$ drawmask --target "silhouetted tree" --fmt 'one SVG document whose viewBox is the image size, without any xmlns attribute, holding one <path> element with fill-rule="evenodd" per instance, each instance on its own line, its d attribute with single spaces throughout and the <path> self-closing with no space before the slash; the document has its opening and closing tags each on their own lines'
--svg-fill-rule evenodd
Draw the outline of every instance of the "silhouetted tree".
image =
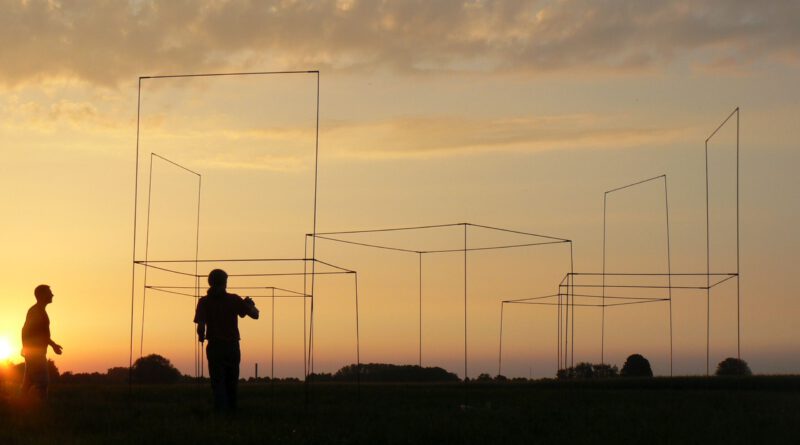
<svg viewBox="0 0 800 445">
<path fill-rule="evenodd" d="M 48 360 L 48 371 L 50 379 L 51 382 L 59 380 L 60 376 L 59 370 L 55 364 L 52 360 Z"/>
<path fill-rule="evenodd" d="M 506 376 L 498 374 L 494 379 L 497 382 L 506 382 L 509 380 Z"/>
<path fill-rule="evenodd" d="M 492 381 L 492 377 L 487 373 L 481 373 L 476 379 L 476 381 L 481 382 L 490 382 Z"/>
<path fill-rule="evenodd" d="M 599 378 L 607 378 L 616 377 L 620 374 L 617 366 L 613 366 L 606 364 L 592 364 L 593 369 L 594 377 Z"/>
<path fill-rule="evenodd" d="M 132 373 L 133 381 L 137 383 L 175 383 L 180 379 L 181 375 L 179 371 L 174 367 L 168 359 L 156 354 L 152 354 L 147 356 L 137 359 L 133 366 Z"/>
<path fill-rule="evenodd" d="M 333 375 L 333 381 L 355 381 L 357 377 L 363 381 L 386 382 L 441 382 L 458 381 L 458 376 L 439 367 L 422 367 L 415 365 L 399 365 L 375 363 L 356 365 L 354 364 L 344 366 Z"/>
<path fill-rule="evenodd" d="M 633 354 L 628 357 L 625 362 L 620 373 L 621 376 L 626 377 L 652 377 L 653 373 L 649 362 L 646 358 L 639 354 Z"/>
<path fill-rule="evenodd" d="M 574 367 L 573 374 L 573 378 L 584 379 L 589 379 L 594 377 L 593 365 L 587 362 L 580 362 Z"/>
<path fill-rule="evenodd" d="M 322 382 L 329 382 L 334 380 L 332 374 L 328 373 L 310 373 L 307 378 L 309 381 Z"/>
<path fill-rule="evenodd" d="M 558 370 L 557 373 L 556 378 L 560 380 L 575 379 L 609 378 L 618 376 L 618 367 L 605 364 L 593 364 L 586 362 L 579 362 L 576 366 Z"/>
<path fill-rule="evenodd" d="M 718 364 L 715 375 L 720 376 L 751 376 L 752 373 L 746 361 L 736 358 L 726 358 Z"/>
<path fill-rule="evenodd" d="M 108 369 L 106 375 L 108 383 L 127 383 L 129 376 L 129 368 L 125 367 L 113 367 Z"/>
<path fill-rule="evenodd" d="M 108 383 L 107 376 L 98 372 L 86 373 L 73 373 L 68 371 L 60 376 L 60 382 L 64 384 L 104 384 Z M 127 376 L 126 381 L 127 383 Z"/>
<path fill-rule="evenodd" d="M 5 371 L 5 377 L 6 381 L 16 384 L 22 381 L 25 370 L 25 363 L 22 362 L 17 364 L 9 364 Z M 60 375 L 58 368 L 52 360 L 48 360 L 47 364 L 49 376 L 51 382 L 59 381 Z"/>
</svg>

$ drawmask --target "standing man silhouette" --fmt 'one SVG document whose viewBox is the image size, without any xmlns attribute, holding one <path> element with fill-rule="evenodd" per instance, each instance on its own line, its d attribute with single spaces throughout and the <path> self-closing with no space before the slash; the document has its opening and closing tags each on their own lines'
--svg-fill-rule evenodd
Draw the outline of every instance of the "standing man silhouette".
<svg viewBox="0 0 800 445">
<path fill-rule="evenodd" d="M 199 299 L 194 320 L 197 325 L 198 338 L 201 343 L 208 339 L 208 344 L 206 349 L 215 410 L 235 411 L 237 403 L 237 390 L 241 355 L 239 342 L 238 317 L 249 316 L 254 319 L 259 319 L 259 312 L 252 299 L 248 297 L 244 299 L 235 294 L 230 294 L 226 291 L 228 275 L 222 269 L 213 269 L 208 276 L 209 288 L 205 297 Z"/>
<path fill-rule="evenodd" d="M 22 387 L 23 396 L 32 393 L 41 400 L 45 400 L 48 396 L 49 376 L 48 372 L 47 349 L 49 345 L 58 356 L 62 353 L 62 347 L 51 339 L 49 317 L 46 311 L 46 306 L 52 302 L 54 296 L 49 286 L 44 284 L 36 287 L 34 293 L 37 302 L 28 310 L 22 330 L 22 355 L 25 359 L 25 370 Z"/>
</svg>

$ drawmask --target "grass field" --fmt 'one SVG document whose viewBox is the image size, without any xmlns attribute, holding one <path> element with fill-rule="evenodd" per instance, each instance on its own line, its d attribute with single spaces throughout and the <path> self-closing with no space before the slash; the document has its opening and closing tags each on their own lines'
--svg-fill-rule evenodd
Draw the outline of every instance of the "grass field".
<svg viewBox="0 0 800 445">
<path fill-rule="evenodd" d="M 754 377 L 745 379 L 689 378 L 571 382 L 540 382 L 520 384 L 470 384 L 465 398 L 464 385 L 398 385 L 378 384 L 362 385 L 359 392 L 353 385 L 313 383 L 307 405 L 303 384 L 241 384 L 240 411 L 233 416 L 215 415 L 210 410 L 210 388 L 200 385 L 134 387 L 131 396 L 127 386 L 53 385 L 49 403 L 37 409 L 26 406 L 6 387 L 0 399 L 0 444 L 67 444 L 192 443 L 347 443 L 376 444 L 464 443 L 468 444 L 521 443 L 796 443 L 800 442 L 800 377 Z"/>
</svg>

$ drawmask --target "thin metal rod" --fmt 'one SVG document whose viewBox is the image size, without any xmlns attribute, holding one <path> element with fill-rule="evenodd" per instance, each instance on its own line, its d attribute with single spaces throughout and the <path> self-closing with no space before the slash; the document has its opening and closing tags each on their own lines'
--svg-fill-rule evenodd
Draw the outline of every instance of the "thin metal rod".
<svg viewBox="0 0 800 445">
<path fill-rule="evenodd" d="M 605 281 L 606 273 L 606 253 L 607 231 L 607 198 L 609 194 L 630 188 L 660 179 L 664 179 L 665 200 L 666 198 L 666 175 L 662 174 L 609 190 L 604 193 L 603 216 L 603 250 L 602 267 L 603 271 L 602 286 L 602 292 L 605 296 L 606 283 Z M 604 363 L 605 314 L 606 303 L 603 298 L 601 321 L 601 363 Z M 672 367 L 672 331 L 671 326 L 672 314 L 670 305 L 669 315 L 670 319 L 670 367 Z M 668 263 L 670 263 L 669 240 L 669 231 L 668 204 L 667 207 L 667 253 Z M 671 298 L 672 287 L 671 282 L 671 269 L 668 264 L 668 277 L 669 282 L 668 289 Z M 625 287 L 623 286 L 608 286 L 611 287 Z"/>
<path fill-rule="evenodd" d="M 196 286 L 194 306 L 195 312 L 199 301 L 200 285 L 200 279 L 198 275 L 199 267 L 198 258 L 199 260 L 200 220 L 201 203 L 202 189 L 202 176 L 198 174 L 198 184 L 197 207 L 196 234 L 195 270 L 195 284 Z M 197 331 L 193 328 L 192 336 L 192 340 L 198 352 L 198 354 L 202 356 L 202 349 L 198 347 L 198 343 L 195 337 Z"/>
<path fill-rule="evenodd" d="M 739 110 L 739 107 L 736 107 L 725 119 L 725 120 L 720 123 L 718 127 L 706 138 L 706 145 L 711 138 L 727 123 L 734 114 L 738 114 Z"/>
<path fill-rule="evenodd" d="M 199 252 L 199 235 L 200 213 L 200 207 L 202 183 L 202 175 L 178 163 L 156 153 L 151 152 L 150 161 L 148 190 L 145 257 L 145 264 L 149 259 L 149 242 L 151 215 L 151 206 L 153 170 L 153 161 L 155 157 L 173 166 L 195 175 L 198 177 L 198 193 L 197 210 L 196 233 L 196 249 L 194 262 L 195 266 L 195 281 L 198 289 L 196 294 L 199 294 L 198 262 Z M 142 306 L 142 312 L 140 348 L 140 359 L 143 355 L 143 349 L 145 325 L 147 284 L 147 276 L 148 268 L 144 269 L 144 284 Z M 195 331 L 193 328 L 191 337 L 195 355 L 195 365 L 197 369 L 198 354 L 202 354 L 202 350 L 198 350 L 198 346 L 195 340 Z M 195 311 L 197 304 L 197 295 L 195 295 Z"/>
<path fill-rule="evenodd" d="M 151 152 L 149 168 L 149 181 L 148 186 L 147 209 L 146 223 L 145 246 L 145 261 L 147 261 L 149 253 L 149 239 L 150 227 L 152 184 L 153 160 L 153 156 Z M 143 355 L 144 330 L 145 324 L 146 296 L 147 290 L 147 275 L 148 269 L 144 268 L 142 307 L 140 341 L 140 359 Z"/>
<path fill-rule="evenodd" d="M 608 192 L 604 193 L 603 216 L 603 230 L 602 265 L 602 289 L 603 307 L 601 315 L 601 364 L 605 364 L 604 357 L 605 319 L 605 300 L 606 278 L 606 260 L 607 220 L 607 202 Z"/>
<path fill-rule="evenodd" d="M 186 171 L 199 177 L 201 176 L 201 174 L 190 169 L 182 165 L 163 156 L 153 152 L 151 152 L 151 158 L 156 157 L 174 166 Z M 152 158 L 151 160 L 151 166 L 152 164 Z"/>
<path fill-rule="evenodd" d="M 450 223 L 452 224 L 429 225 L 419 226 L 415 226 L 392 228 L 358 230 L 342 231 L 322 232 L 314 234 L 307 234 L 311 236 L 330 235 L 353 234 L 388 232 L 399 231 L 414 230 L 427 229 L 460 226 L 466 223 Z"/>
<path fill-rule="evenodd" d="M 558 316 L 557 321 L 557 327 L 558 331 L 557 334 L 557 357 L 558 363 L 557 370 L 561 369 L 566 368 L 562 353 L 563 333 L 562 327 L 563 325 L 563 317 L 562 313 L 563 307 L 563 294 L 560 285 L 558 289 L 557 300 L 557 311 Z M 563 284 L 568 278 L 566 274 L 565 276 L 559 284 Z"/>
<path fill-rule="evenodd" d="M 235 262 L 309 262 L 314 261 L 322 263 L 322 261 L 309 258 L 245 258 L 243 259 L 198 259 L 197 262 L 202 263 L 212 263 Z M 171 263 L 194 263 L 195 259 L 177 259 L 173 260 L 148 260 L 150 261 L 135 260 L 134 262 L 138 264 L 148 264 Z"/>
<path fill-rule="evenodd" d="M 302 272 L 282 272 L 278 273 L 261 273 L 239 274 L 228 274 L 229 277 L 259 277 L 282 276 L 301 276 L 305 274 Z M 337 271 L 313 272 L 313 265 L 312 267 L 312 282 L 313 280 L 313 275 L 344 275 L 353 273 L 353 271 Z M 207 275 L 202 275 L 201 273 L 200 277 L 207 277 Z"/>
<path fill-rule="evenodd" d="M 576 303 L 560 303 L 565 307 L 570 307 L 574 304 L 574 306 L 579 307 L 595 307 L 600 308 L 604 305 L 600 304 Z M 529 305 L 556 306 L 560 304 L 555 302 L 517 302 L 512 304 Z M 565 346 L 564 351 L 565 356 L 564 360 L 565 364 L 569 362 L 570 355 L 568 352 L 569 348 Z M 569 329 L 568 327 L 564 329 L 568 335 Z M 568 296 L 564 293 L 564 297 Z"/>
<path fill-rule="evenodd" d="M 469 405 L 469 393 L 468 389 L 469 385 L 468 370 L 468 305 L 467 301 L 468 291 L 468 271 L 467 267 L 468 237 L 468 225 L 463 222 L 463 259 L 464 301 L 464 386 L 464 400 L 463 404 L 465 408 Z"/>
<path fill-rule="evenodd" d="M 605 194 L 608 194 L 619 191 L 639 185 L 659 179 L 665 176 L 664 174 L 656 176 L 629 184 L 606 191 Z"/>
<path fill-rule="evenodd" d="M 707 287 L 706 291 L 707 303 L 707 330 L 706 373 L 707 377 L 710 373 L 710 295 L 711 291 L 710 280 L 710 233 L 709 210 L 709 185 L 708 162 L 708 139 L 705 140 L 705 174 L 706 196 L 706 252 L 707 274 Z M 715 134 L 717 130 L 713 133 Z"/>
<path fill-rule="evenodd" d="M 609 307 L 621 306 L 630 305 L 643 304 L 655 302 L 660 301 L 665 301 L 669 302 L 669 298 L 663 298 L 659 299 L 650 301 L 634 301 L 618 303 L 610 303 L 606 305 Z"/>
<path fill-rule="evenodd" d="M 661 301 L 665 298 L 655 297 L 648 298 L 646 297 L 616 297 L 606 296 L 606 299 L 613 299 L 631 301 L 640 301 L 644 302 L 655 301 Z M 551 297 L 539 297 L 526 299 L 514 300 L 503 300 L 502 303 L 516 304 L 527 303 L 529 302 L 542 300 Z M 571 295 L 575 297 L 594 298 L 603 298 L 599 295 L 573 294 Z M 601 303 L 597 305 L 599 307 L 604 303 Z M 552 296 L 555 297 L 556 295 Z"/>
<path fill-rule="evenodd" d="M 565 311 L 564 338 L 564 351 L 563 358 L 564 356 L 565 369 L 569 362 L 569 349 L 570 339 L 569 335 L 570 319 L 570 308 L 575 306 L 570 306 L 570 296 L 568 290 L 565 295 L 566 301 Z"/>
<path fill-rule="evenodd" d="M 668 289 L 670 286 L 662 285 L 610 285 L 608 284 L 604 286 L 607 288 L 617 288 L 622 289 L 626 288 L 635 289 Z M 706 286 L 672 286 L 672 289 L 697 290 L 705 290 L 709 288 Z M 582 285 L 572 285 L 576 288 L 600 288 L 603 286 L 601 285 L 580 284 Z M 563 285 L 563 287 L 568 287 L 567 285 Z M 725 280 L 732 278 L 732 276 Z"/>
<path fill-rule="evenodd" d="M 138 208 L 138 191 L 139 169 L 140 122 L 141 110 L 141 78 L 138 82 L 137 101 L 136 143 L 135 181 L 134 188 L 133 236 L 131 286 L 131 304 L 130 327 L 129 367 L 129 374 L 128 378 L 129 394 L 132 394 L 132 375 L 134 340 L 134 321 L 135 299 L 135 280 L 136 266 L 134 262 L 136 257 L 137 214 Z"/>
<path fill-rule="evenodd" d="M 571 346 L 571 366 L 574 367 L 574 358 L 575 336 L 575 313 L 574 309 L 575 307 L 574 286 L 574 275 L 571 274 L 574 270 L 574 261 L 573 248 L 573 244 L 570 240 L 570 279 L 569 282 L 570 286 L 568 289 L 573 304 L 572 309 L 572 318 L 571 335 L 572 339 Z"/>
<path fill-rule="evenodd" d="M 708 275 L 713 276 L 733 276 L 738 275 L 734 272 L 726 273 L 654 273 L 620 273 L 610 272 L 606 273 L 598 272 L 591 273 L 585 272 L 576 272 L 571 275 L 580 276 L 600 276 L 604 275 L 609 276 L 669 276 L 667 275 L 676 276 L 699 276 L 704 277 Z"/>
<path fill-rule="evenodd" d="M 258 75 L 298 74 L 315 74 L 319 75 L 319 71 L 315 70 L 289 70 L 285 71 L 271 71 L 249 72 L 214 73 L 185 74 L 167 75 L 139 76 L 139 81 L 146 79 L 184 78 L 203 77 L 243 76 Z"/>
<path fill-rule="evenodd" d="M 342 231 L 320 232 L 314 236 L 327 235 L 354 234 L 385 232 L 441 228 L 467 225 L 475 227 L 512 233 L 529 236 L 539 237 L 549 239 L 565 242 L 570 240 L 562 238 L 514 230 L 495 227 L 470 223 L 452 223 L 448 224 L 413 226 L 393 228 L 372 229 L 358 230 Z"/>
<path fill-rule="evenodd" d="M 740 175 L 740 110 L 738 105 L 735 110 L 736 114 L 736 236 L 737 272 L 737 358 L 741 360 L 741 332 L 740 277 L 740 183 L 739 179 Z"/>
<path fill-rule="evenodd" d="M 304 272 L 282 272 L 278 273 L 260 273 L 238 274 L 228 274 L 229 277 L 252 277 L 295 276 L 301 276 L 307 273 Z M 182 272 L 145 263 L 139 261 L 139 265 L 180 275 L 195 277 L 195 275 L 190 273 Z M 316 275 L 338 275 L 355 273 L 352 271 L 346 270 L 348 271 L 334 271 L 316 272 Z M 199 277 L 204 278 L 208 276 L 207 274 L 200 274 L 196 276 Z M 312 270 L 312 275 L 314 274 Z"/>
<path fill-rule="evenodd" d="M 499 345 L 498 362 L 498 376 L 502 375 L 502 355 L 503 333 L 503 314 L 505 302 L 501 302 L 500 321 Z"/>
<path fill-rule="evenodd" d="M 356 271 L 337 266 L 327 262 L 317 259 L 312 259 L 314 260 L 309 260 L 307 261 L 312 261 L 315 263 L 321 264 L 325 266 L 328 266 L 341 272 L 346 273 L 355 273 Z"/>
<path fill-rule="evenodd" d="M 464 242 L 463 246 L 464 274 L 464 358 L 465 406 L 467 399 L 467 393 L 466 391 L 468 379 L 468 316 L 467 318 L 468 310 L 467 298 L 468 294 L 468 272 L 467 267 L 468 231 L 468 225 L 464 223 Z"/>
<path fill-rule="evenodd" d="M 310 297 L 310 295 L 304 295 L 300 292 L 290 290 L 272 286 L 233 286 L 226 288 L 229 290 L 248 290 L 246 289 L 262 290 L 279 291 L 288 293 L 290 295 L 276 295 L 276 297 L 295 297 L 299 298 Z M 197 290 L 196 286 L 159 286 L 150 284 L 146 287 L 149 289 L 188 289 Z M 186 295 L 193 297 L 197 294 L 181 294 Z M 249 297 L 254 298 L 254 295 L 249 295 Z M 271 295 L 266 296 L 271 298 Z"/>
<path fill-rule="evenodd" d="M 556 237 L 532 233 L 502 228 L 470 223 L 463 223 L 470 226 L 499 231 L 518 234 L 522 235 L 538 237 L 543 238 L 565 242 L 571 241 L 572 240 Z"/>
<path fill-rule="evenodd" d="M 531 243 L 495 246 L 479 247 L 468 248 L 467 252 L 478 251 L 495 250 L 527 247 L 568 243 L 571 241 L 562 241 L 550 241 Z M 440 253 L 449 253 L 462 252 L 464 249 L 444 249 L 440 250 L 434 250 L 422 251 L 422 253 L 427 253 L 431 254 Z"/>
<path fill-rule="evenodd" d="M 644 300 L 646 301 L 659 300 L 662 298 L 656 297 L 633 297 L 615 296 L 605 295 L 605 298 L 601 295 L 585 294 L 572 293 L 572 296 L 576 297 L 587 298 L 611 299 L 624 300 Z"/>
<path fill-rule="evenodd" d="M 313 261 L 315 263 L 321 264 L 325 266 L 328 266 L 340 272 L 345 273 L 355 273 L 356 271 L 337 266 L 327 262 L 321 260 L 315 259 L 314 260 L 310 260 L 308 261 Z"/>
<path fill-rule="evenodd" d="M 297 296 L 308 296 L 299 292 L 272 286 L 230 286 L 225 288 L 228 290 L 275 290 L 287 292 Z M 155 289 L 196 289 L 196 286 L 176 286 L 154 285 L 149 285 L 148 288 Z"/>
<path fill-rule="evenodd" d="M 423 314 L 422 302 L 423 288 L 423 268 L 422 259 L 423 253 L 418 253 L 419 259 L 419 363 L 420 369 L 422 366 L 422 346 L 423 342 L 422 338 L 423 334 L 423 324 L 422 320 Z"/>
<path fill-rule="evenodd" d="M 419 251 L 414 250 L 392 247 L 388 246 L 384 246 L 366 243 L 345 240 L 318 235 L 313 238 L 320 239 L 347 244 L 380 249 L 387 250 L 409 253 L 422 253 Z"/>
<path fill-rule="evenodd" d="M 356 351 L 357 365 L 356 372 L 357 390 L 358 396 L 360 399 L 361 384 L 360 386 L 361 381 L 360 374 L 361 374 L 360 345 L 360 325 L 359 318 L 360 320 L 359 309 L 359 296 L 358 273 L 353 274 L 354 278 L 355 288 L 355 301 L 356 323 Z"/>
<path fill-rule="evenodd" d="M 431 254 L 436 253 L 460 253 L 464 251 L 464 248 L 452 249 L 430 250 L 417 250 L 360 242 L 329 237 L 327 236 L 317 235 L 316 238 L 334 242 L 372 248 L 409 253 L 427 253 Z M 495 250 L 504 249 L 528 247 L 555 244 L 565 243 L 570 241 L 556 240 L 558 241 L 551 241 L 493 246 L 468 248 L 467 251 Z"/>
<path fill-rule="evenodd" d="M 665 174 L 663 177 L 664 181 L 665 211 L 666 220 L 667 252 L 668 283 L 669 309 L 669 325 L 670 347 L 670 376 L 673 377 L 673 322 L 672 299 L 672 291 L 671 252 L 670 231 L 669 208 L 668 191 L 667 178 Z"/>
<path fill-rule="evenodd" d="M 317 70 L 316 75 L 316 118 L 315 141 L 315 158 L 314 181 L 314 206 L 313 210 L 312 245 L 312 259 L 316 259 L 317 208 L 318 178 L 319 150 L 319 125 L 320 83 L 320 76 Z M 316 278 L 316 260 L 311 264 L 311 294 L 312 296 L 310 305 L 309 342 L 308 346 L 309 350 L 310 372 L 314 372 L 313 352 L 314 344 L 314 301 Z"/>
<path fill-rule="evenodd" d="M 250 298 L 261 298 L 290 299 L 294 300 L 301 299 L 309 299 L 312 297 L 309 295 L 274 295 L 274 297 L 270 294 L 266 295 L 262 295 L 257 294 L 253 295 L 249 295 Z"/>
<path fill-rule="evenodd" d="M 716 274 L 708 274 L 709 277 L 724 277 L 708 286 L 671 286 L 671 289 L 696 289 L 705 290 L 710 287 L 712 288 L 738 276 L 736 273 L 730 274 Z M 645 289 L 649 288 L 658 289 L 669 289 L 670 286 L 664 285 L 614 285 L 608 284 L 604 287 L 611 288 L 638 288 Z M 575 287 L 588 288 L 602 288 L 603 284 L 583 284 L 579 285 L 574 285 Z M 559 284 L 559 288 L 564 288 L 568 287 L 568 284 L 562 284 Z M 660 276 L 668 276 L 668 274 L 660 274 Z M 704 274 L 699 274 L 699 276 L 706 276 L 705 272 Z M 610 276 L 615 274 L 606 274 Z M 672 276 L 676 276 L 676 274 L 672 274 Z"/>
<path fill-rule="evenodd" d="M 271 312 L 271 376 L 271 380 L 272 386 L 274 389 L 274 383 L 275 353 L 275 290 L 273 287 L 272 291 Z"/>
<path fill-rule="evenodd" d="M 705 140 L 706 208 L 706 223 L 707 271 L 710 271 L 710 243 L 709 188 L 708 155 L 708 143 L 731 118 L 736 114 L 736 225 L 736 255 L 737 305 L 737 357 L 741 359 L 741 332 L 740 325 L 741 317 L 740 294 L 740 188 L 739 180 L 740 170 L 740 108 L 737 106 L 718 126 Z M 707 374 L 710 375 L 710 295 L 712 286 L 710 284 L 707 293 Z"/>
<path fill-rule="evenodd" d="M 508 300 L 502 300 L 502 302 L 507 303 L 511 303 L 523 301 L 536 300 L 540 299 L 551 298 L 560 296 L 560 294 L 552 294 L 550 295 L 549 295 L 534 297 L 518 299 Z"/>
<path fill-rule="evenodd" d="M 307 386 L 306 384 L 308 375 L 307 358 L 306 354 L 307 350 L 307 337 L 308 333 L 307 326 L 307 301 L 303 299 L 303 349 L 302 353 L 304 369 L 304 383 L 306 399 L 307 404 Z M 303 283 L 303 293 L 308 295 L 307 280 L 307 274 L 308 262 L 303 263 L 304 268 Z M 308 257 L 308 237 L 305 237 L 304 242 L 304 257 Z"/>
<path fill-rule="evenodd" d="M 639 304 L 643 304 L 664 301 L 669 301 L 669 298 L 659 298 L 661 299 L 656 299 L 644 301 L 634 301 L 618 303 L 611 303 L 605 304 L 606 307 L 611 307 L 627 305 Z M 557 306 L 560 304 L 556 302 L 540 302 L 535 301 L 531 302 L 514 302 L 510 304 L 533 305 L 553 306 Z M 574 305 L 576 307 L 593 307 L 602 308 L 604 305 L 602 304 L 576 303 L 570 303 L 570 306 Z M 566 306 L 564 303 L 561 304 Z"/>
<path fill-rule="evenodd" d="M 146 289 L 150 289 L 155 291 L 164 293 L 177 295 L 184 296 L 192 298 L 194 298 L 197 296 L 194 294 L 190 294 L 190 293 L 174 291 L 158 287 L 147 286 Z"/>
</svg>

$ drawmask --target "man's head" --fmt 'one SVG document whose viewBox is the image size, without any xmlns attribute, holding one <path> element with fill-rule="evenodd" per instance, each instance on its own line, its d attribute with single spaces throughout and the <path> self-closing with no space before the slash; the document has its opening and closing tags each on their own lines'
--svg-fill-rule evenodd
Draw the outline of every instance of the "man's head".
<svg viewBox="0 0 800 445">
<path fill-rule="evenodd" d="M 35 287 L 34 294 L 36 299 L 38 303 L 42 303 L 47 304 L 51 303 L 53 299 L 53 294 L 49 286 L 43 284 Z"/>
<path fill-rule="evenodd" d="M 214 269 L 209 273 L 208 278 L 208 283 L 211 288 L 218 288 L 225 289 L 227 285 L 227 280 L 228 276 L 226 272 L 220 269 Z"/>
</svg>

